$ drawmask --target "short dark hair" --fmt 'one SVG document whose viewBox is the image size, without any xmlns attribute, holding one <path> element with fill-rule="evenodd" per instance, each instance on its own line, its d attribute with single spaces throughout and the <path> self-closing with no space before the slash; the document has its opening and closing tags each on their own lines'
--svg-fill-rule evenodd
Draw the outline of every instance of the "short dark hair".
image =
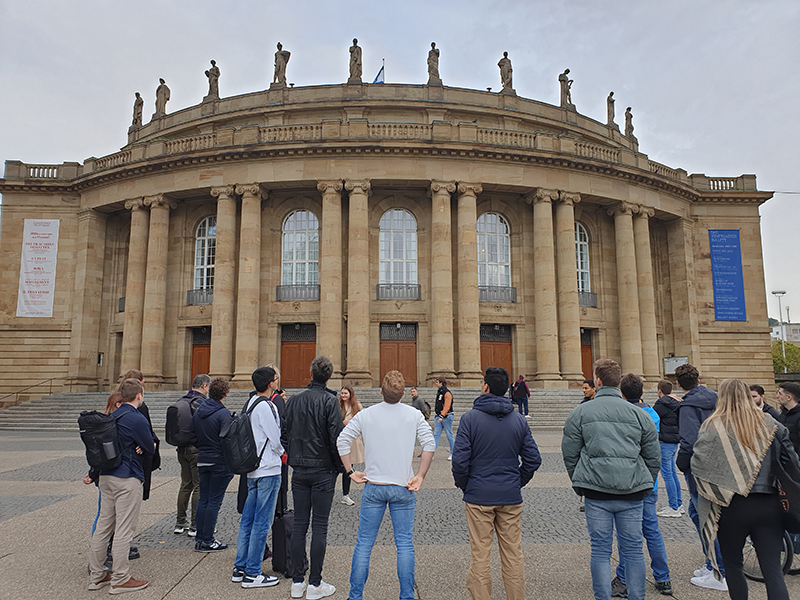
<svg viewBox="0 0 800 600">
<path fill-rule="evenodd" d="M 690 364 L 686 363 L 675 368 L 675 375 L 678 383 L 682 389 L 687 391 L 692 389 L 698 385 L 699 377 L 699 372 L 697 368 Z"/>
<path fill-rule="evenodd" d="M 118 391 L 120 392 L 120 401 L 124 403 L 129 403 L 135 400 L 138 394 L 143 393 L 143 387 L 141 381 L 135 378 L 126 378 L 121 383 Z"/>
<path fill-rule="evenodd" d="M 435 381 L 438 381 L 440 384 L 440 386 L 447 386 L 447 382 L 445 378 L 443 377 L 439 377 L 435 378 Z"/>
<path fill-rule="evenodd" d="M 657 383 L 657 389 L 661 391 L 665 396 L 671 394 L 673 387 L 672 383 L 668 380 L 662 379 Z"/>
<path fill-rule="evenodd" d="M 619 387 L 621 376 L 621 367 L 616 361 L 609 359 L 600 359 L 594 362 L 593 368 L 595 376 L 601 380 L 604 386 Z"/>
<path fill-rule="evenodd" d="M 754 391 L 758 393 L 761 397 L 765 395 L 765 391 L 763 387 L 759 385 L 755 384 L 749 386 L 750 391 Z"/>
<path fill-rule="evenodd" d="M 230 385 L 227 378 L 218 377 L 213 379 L 210 383 L 209 390 L 209 398 L 220 401 L 226 396 L 230 389 Z"/>
<path fill-rule="evenodd" d="M 593 379 L 585 379 L 583 382 L 583 384 L 587 384 L 588 385 L 592 388 L 596 388 L 595 383 Z"/>
<path fill-rule="evenodd" d="M 269 386 L 276 378 L 276 373 L 273 368 L 266 366 L 264 367 L 259 367 L 252 373 L 251 378 L 257 392 L 262 393 L 267 390 Z"/>
<path fill-rule="evenodd" d="M 509 377 L 507 372 L 505 369 L 498 367 L 487 367 L 484 376 L 484 381 L 489 387 L 491 393 L 498 396 L 503 396 L 509 388 Z"/>
<path fill-rule="evenodd" d="M 390 370 L 384 377 L 381 385 L 381 389 L 384 400 L 385 401 L 390 404 L 394 404 L 398 403 L 404 394 L 405 384 L 404 376 L 398 370 Z"/>
<path fill-rule="evenodd" d="M 210 376 L 206 374 L 199 374 L 194 377 L 191 385 L 192 389 L 199 389 L 205 385 L 210 384 L 211 380 Z"/>
<path fill-rule="evenodd" d="M 793 397 L 795 401 L 800 402 L 800 384 L 795 382 L 783 382 L 778 385 L 779 388 L 783 389 L 785 393 L 787 393 Z"/>
<path fill-rule="evenodd" d="M 324 356 L 318 356 L 311 362 L 311 368 L 312 380 L 315 382 L 325 384 L 330 378 L 333 372 L 333 366 L 331 360 Z"/>
<path fill-rule="evenodd" d="M 637 401 L 641 398 L 643 390 L 643 382 L 641 378 L 632 373 L 628 373 L 622 377 L 619 386 L 623 396 L 630 401 Z"/>
</svg>

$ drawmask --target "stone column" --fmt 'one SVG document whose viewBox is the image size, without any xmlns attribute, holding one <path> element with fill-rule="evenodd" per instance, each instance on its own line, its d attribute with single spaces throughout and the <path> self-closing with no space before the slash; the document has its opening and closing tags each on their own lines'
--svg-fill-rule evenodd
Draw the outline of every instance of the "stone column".
<svg viewBox="0 0 800 600">
<path fill-rule="evenodd" d="M 456 189 L 455 182 L 432 181 L 430 187 L 431 203 L 431 293 L 430 297 L 431 333 L 431 370 L 428 381 L 440 376 L 450 380 L 455 378 L 453 332 L 452 258 L 451 215 L 451 195 Z"/>
<path fill-rule="evenodd" d="M 646 381 L 655 385 L 661 377 L 661 370 L 658 357 L 655 305 L 655 295 L 649 224 L 649 220 L 654 214 L 654 209 L 641 207 L 633 222 L 637 269 L 639 307 L 640 311 L 643 370 Z"/>
<path fill-rule="evenodd" d="M 321 225 L 319 282 L 320 288 L 320 324 L 317 342 L 317 354 L 330 358 L 334 367 L 334 372 L 328 385 L 333 389 L 341 384 L 343 375 L 342 353 L 343 335 L 343 273 L 341 193 L 344 185 L 341 180 L 318 181 L 317 188 L 322 194 L 322 220 Z"/>
<path fill-rule="evenodd" d="M 457 216 L 458 236 L 458 265 L 457 274 L 458 296 L 458 325 L 459 377 L 461 387 L 479 387 L 481 379 L 479 298 L 477 254 L 477 195 L 482 192 L 482 184 L 459 182 L 458 187 L 458 212 Z"/>
<path fill-rule="evenodd" d="M 145 288 L 142 327 L 141 370 L 148 384 L 153 384 L 157 386 L 163 382 L 163 355 L 165 326 L 169 221 L 169 211 L 176 207 L 176 203 L 159 194 L 143 198 L 144 202 L 150 209 L 149 231 Z"/>
<path fill-rule="evenodd" d="M 141 369 L 142 327 L 148 245 L 149 214 L 144 205 L 143 198 L 125 201 L 125 208 L 131 211 L 131 221 L 129 241 L 125 298 L 124 327 L 120 364 L 121 374 L 131 369 Z"/>
<path fill-rule="evenodd" d="M 78 212 L 78 227 L 76 261 L 70 346 L 70 388 L 74 391 L 94 391 L 98 389 L 99 380 L 97 364 L 98 360 L 103 274 L 105 259 L 106 228 L 107 216 L 92 209 L 85 209 Z M 118 374 L 111 374 L 112 383 Z"/>
<path fill-rule="evenodd" d="M 576 387 L 584 378 L 582 370 L 580 342 L 580 317 L 578 297 L 574 204 L 580 201 L 580 194 L 561 191 L 556 209 L 557 268 L 558 286 L 558 316 L 561 377 L 575 383 Z"/>
<path fill-rule="evenodd" d="M 559 338 L 557 312 L 553 217 L 552 203 L 559 199 L 559 191 L 540 188 L 526 199 L 533 204 L 534 222 L 533 240 L 534 252 L 534 281 L 535 323 L 537 367 L 536 382 L 539 387 L 561 387 L 553 382 L 561 380 L 559 365 Z"/>
<path fill-rule="evenodd" d="M 640 314 L 636 256 L 632 214 L 638 210 L 639 206 L 624 202 L 607 212 L 615 218 L 615 232 L 618 304 L 620 327 L 621 365 L 623 373 L 631 372 L 641 376 L 643 372 Z"/>
<path fill-rule="evenodd" d="M 692 219 L 682 218 L 668 222 L 667 228 L 669 256 L 669 268 L 674 344 L 674 352 L 676 356 L 687 356 L 690 363 L 697 367 L 701 374 L 703 371 L 700 347 L 694 268 L 693 229 L 694 223 Z"/>
<path fill-rule="evenodd" d="M 352 385 L 372 386 L 372 379 L 369 364 L 370 289 L 369 280 L 369 244 L 368 199 L 371 192 L 370 180 L 345 180 L 345 188 L 349 193 L 349 228 L 347 326 L 347 368 L 344 380 Z"/>
<path fill-rule="evenodd" d="M 233 365 L 235 306 L 236 244 L 236 214 L 237 210 L 234 186 L 211 187 L 211 195 L 217 198 L 217 230 L 215 244 L 214 289 L 212 312 L 211 347 L 209 375 L 213 377 L 231 377 L 233 373 Z"/>
<path fill-rule="evenodd" d="M 261 231 L 261 200 L 266 196 L 256 182 L 252 184 L 236 185 L 235 192 L 242 196 L 241 205 L 241 220 L 239 242 L 238 284 L 236 300 L 236 331 L 233 387 L 251 387 L 251 374 L 258 365 L 260 301 Z"/>
</svg>

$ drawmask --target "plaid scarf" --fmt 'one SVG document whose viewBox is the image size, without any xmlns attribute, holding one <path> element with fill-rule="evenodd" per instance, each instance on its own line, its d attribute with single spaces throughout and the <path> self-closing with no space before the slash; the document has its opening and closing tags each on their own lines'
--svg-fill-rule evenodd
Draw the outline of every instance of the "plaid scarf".
<svg viewBox="0 0 800 600">
<path fill-rule="evenodd" d="M 714 549 L 714 542 L 717 536 L 718 522 L 723 508 L 729 506 L 734 494 L 747 497 L 758 474 L 767 451 L 771 444 L 777 428 L 774 419 L 765 413 L 765 419 L 757 426 L 761 429 L 755 439 L 755 453 L 741 444 L 730 425 L 727 429 L 721 419 L 713 419 L 700 432 L 693 448 L 691 468 L 698 490 L 698 511 L 701 528 L 701 535 L 706 555 L 712 565 L 715 578 L 721 582 L 722 577 L 717 564 Z"/>
</svg>

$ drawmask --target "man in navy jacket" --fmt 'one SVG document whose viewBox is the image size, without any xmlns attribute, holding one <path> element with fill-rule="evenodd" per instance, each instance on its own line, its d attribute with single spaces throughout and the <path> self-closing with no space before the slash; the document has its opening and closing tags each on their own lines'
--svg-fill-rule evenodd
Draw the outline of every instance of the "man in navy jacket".
<svg viewBox="0 0 800 600">
<path fill-rule="evenodd" d="M 481 395 L 474 402 L 473 408 L 461 418 L 455 442 L 452 461 L 452 470 L 456 486 L 462 490 L 470 538 L 472 560 L 467 579 L 467 588 L 472 600 L 490 600 L 491 590 L 490 557 L 493 535 L 496 530 L 501 559 L 503 580 L 508 600 L 522 600 L 524 596 L 524 569 L 521 541 L 522 488 L 529 482 L 541 463 L 541 457 L 524 416 L 515 411 L 509 399 L 504 396 L 509 384 L 507 372 L 502 368 L 488 367 L 485 373 Z"/>
</svg>

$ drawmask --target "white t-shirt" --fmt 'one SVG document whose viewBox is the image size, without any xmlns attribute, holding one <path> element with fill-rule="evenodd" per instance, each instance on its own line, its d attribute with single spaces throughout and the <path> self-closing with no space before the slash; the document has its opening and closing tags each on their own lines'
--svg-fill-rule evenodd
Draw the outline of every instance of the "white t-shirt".
<svg viewBox="0 0 800 600">
<path fill-rule="evenodd" d="M 352 442 L 361 434 L 365 448 L 366 477 L 373 484 L 391 484 L 405 487 L 414 475 L 412 464 L 416 438 L 420 441 L 423 450 L 433 452 L 435 445 L 431 428 L 420 411 L 403 403 L 390 404 L 384 401 L 360 411 L 352 418 L 337 439 L 337 447 L 341 456 L 349 453 Z"/>
<path fill-rule="evenodd" d="M 265 397 L 255 408 L 251 414 L 251 425 L 258 454 L 264 449 L 258 469 L 247 474 L 247 478 L 257 478 L 281 474 L 281 458 L 284 452 L 280 439 L 281 434 L 277 416 L 277 408 Z M 258 401 L 261 397 L 254 395 L 248 402 L 246 407 L 250 407 L 252 403 Z M 264 447 L 266 441 L 266 449 Z"/>
</svg>

